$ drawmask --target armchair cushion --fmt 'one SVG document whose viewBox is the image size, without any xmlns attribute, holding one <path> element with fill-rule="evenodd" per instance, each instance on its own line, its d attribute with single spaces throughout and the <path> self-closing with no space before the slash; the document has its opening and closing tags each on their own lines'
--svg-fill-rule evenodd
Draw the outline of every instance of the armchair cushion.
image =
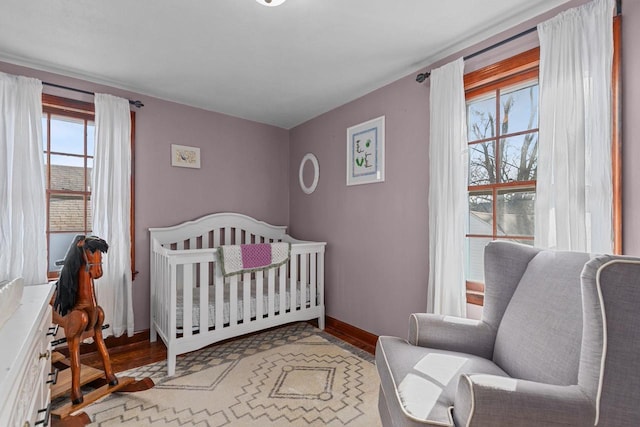
<svg viewBox="0 0 640 427">
<path fill-rule="evenodd" d="M 540 251 L 529 263 L 506 309 L 496 335 L 493 360 L 513 377 L 552 384 L 562 385 L 577 384 L 577 379 L 582 337 L 581 272 L 585 264 L 589 259 L 589 255 L 582 253 Z"/>
<path fill-rule="evenodd" d="M 560 386 L 489 375 L 477 374 L 464 374 L 458 384 L 458 388 L 454 403 L 454 416 L 456 425 L 463 426 L 469 425 L 498 427 L 539 426 L 588 426 L 594 424 L 595 408 L 592 402 L 578 385 Z"/>
<path fill-rule="evenodd" d="M 427 348 L 413 345 L 404 340 L 394 337 L 381 336 L 378 341 L 376 351 L 376 364 L 381 380 L 381 389 L 385 391 L 393 391 L 393 395 L 385 395 L 388 413 L 394 421 L 393 425 L 403 426 L 408 425 L 437 425 L 453 426 L 453 421 L 451 411 L 454 401 L 460 375 L 466 372 L 483 373 L 498 376 L 506 376 L 505 372 L 488 359 L 463 353 Z"/>
</svg>

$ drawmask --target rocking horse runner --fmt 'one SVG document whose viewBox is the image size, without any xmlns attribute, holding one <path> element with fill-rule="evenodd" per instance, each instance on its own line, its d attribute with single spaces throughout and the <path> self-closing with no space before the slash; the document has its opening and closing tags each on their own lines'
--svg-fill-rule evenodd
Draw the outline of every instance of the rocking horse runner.
<svg viewBox="0 0 640 427">
<path fill-rule="evenodd" d="M 97 304 L 93 280 L 102 277 L 102 252 L 107 253 L 108 245 L 103 239 L 93 236 L 76 236 L 65 258 L 64 265 L 59 278 L 56 291 L 52 299 L 53 311 L 53 321 L 64 328 L 70 355 L 70 365 L 72 376 L 71 397 L 73 404 L 83 403 L 83 398 L 80 388 L 80 369 L 79 344 L 86 338 L 93 337 L 102 359 L 106 381 L 112 386 L 118 384 L 118 380 L 114 374 L 111 365 L 108 352 L 102 336 L 102 327 L 104 320 L 104 313 L 101 307 Z"/>
</svg>

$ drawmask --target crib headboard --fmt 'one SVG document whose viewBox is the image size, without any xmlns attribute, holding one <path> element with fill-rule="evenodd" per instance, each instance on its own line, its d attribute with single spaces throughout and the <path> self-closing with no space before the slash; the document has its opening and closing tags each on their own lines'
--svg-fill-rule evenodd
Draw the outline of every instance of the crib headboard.
<svg viewBox="0 0 640 427">
<path fill-rule="evenodd" d="M 190 249 L 213 248 L 221 245 L 261 243 L 267 243 L 285 240 L 289 241 L 290 237 L 286 233 L 286 226 L 275 226 L 240 213 L 213 213 L 198 219 L 167 227 L 149 229 L 152 245 L 154 240 L 169 249 Z"/>
</svg>

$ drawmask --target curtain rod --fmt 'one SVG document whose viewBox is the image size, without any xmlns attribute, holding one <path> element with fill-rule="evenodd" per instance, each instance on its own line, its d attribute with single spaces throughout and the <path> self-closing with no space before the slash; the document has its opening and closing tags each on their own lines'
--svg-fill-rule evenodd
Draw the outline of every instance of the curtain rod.
<svg viewBox="0 0 640 427">
<path fill-rule="evenodd" d="M 75 88 L 65 86 L 52 83 L 44 82 L 41 83 L 44 85 L 72 91 L 86 94 L 94 96 L 96 94 L 93 92 L 87 91 Z M 144 106 L 144 104 L 139 100 L 128 100 L 130 105 L 132 105 L 138 108 L 140 108 Z"/>
<path fill-rule="evenodd" d="M 501 41 L 468 55 L 463 57 L 463 60 L 468 60 L 479 55 L 508 43 L 533 32 L 537 30 L 537 26 L 528 29 Z M 416 77 L 416 81 L 420 83 L 424 82 L 431 74 L 430 70 L 423 73 L 419 73 Z M 622 0 L 616 0 L 616 15 L 620 15 L 622 12 Z"/>
</svg>

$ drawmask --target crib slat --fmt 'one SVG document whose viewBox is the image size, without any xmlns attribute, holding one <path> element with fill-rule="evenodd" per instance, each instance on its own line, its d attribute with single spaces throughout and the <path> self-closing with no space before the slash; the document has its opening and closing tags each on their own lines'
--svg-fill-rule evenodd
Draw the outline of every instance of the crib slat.
<svg viewBox="0 0 640 427">
<path fill-rule="evenodd" d="M 318 304 L 321 308 L 321 313 L 318 319 L 318 325 L 321 330 L 325 330 L 325 322 L 324 299 L 324 252 L 320 252 L 318 255 L 318 275 L 319 299 Z M 322 250 L 324 251 L 324 247 Z"/>
<path fill-rule="evenodd" d="M 209 233 L 204 233 L 206 234 L 202 235 L 201 248 L 209 248 Z"/>
<path fill-rule="evenodd" d="M 192 304 L 193 300 L 192 298 L 193 268 L 194 264 L 185 264 L 183 270 L 183 278 L 182 282 L 183 296 L 183 306 L 182 310 L 183 316 L 182 322 L 183 326 L 183 336 L 187 337 L 192 335 Z"/>
<path fill-rule="evenodd" d="M 245 242 L 242 241 L 242 229 L 240 228 L 235 228 L 235 245 L 239 245 Z"/>
<path fill-rule="evenodd" d="M 286 312 L 286 276 L 287 266 L 288 265 L 284 264 L 279 267 L 279 305 L 278 309 L 280 315 L 284 315 Z"/>
<path fill-rule="evenodd" d="M 214 238 L 213 247 L 218 247 L 221 245 L 220 240 L 220 231 L 219 229 L 215 229 L 213 235 L 214 233 Z"/>
<path fill-rule="evenodd" d="M 302 310 L 306 307 L 307 295 L 308 275 L 307 277 L 308 271 L 308 257 L 306 253 L 300 255 L 300 265 L 301 269 L 300 278 L 300 310 Z"/>
<path fill-rule="evenodd" d="M 237 307 L 238 309 L 238 275 L 230 276 L 229 283 L 229 289 L 230 293 L 229 298 L 229 327 L 233 326 L 237 324 L 238 316 Z"/>
<path fill-rule="evenodd" d="M 317 291 L 316 286 L 317 288 L 317 278 L 316 265 L 317 253 L 311 253 L 310 256 L 310 298 L 309 297 L 310 303 L 310 308 L 316 307 Z"/>
<path fill-rule="evenodd" d="M 244 273 L 242 281 L 243 283 L 242 299 L 243 303 L 243 308 L 242 321 L 245 325 L 251 321 L 251 273 Z"/>
<path fill-rule="evenodd" d="M 268 317 L 274 317 L 275 293 L 275 268 L 270 268 L 268 271 Z"/>
<path fill-rule="evenodd" d="M 292 313 L 296 311 L 297 291 L 297 280 L 298 254 L 292 254 L 290 260 L 290 312 Z"/>
<path fill-rule="evenodd" d="M 224 302 L 224 280 L 221 269 L 220 262 L 216 262 L 215 265 L 214 290 L 215 294 L 215 303 L 214 301 L 215 309 L 215 331 L 222 330 L 224 326 L 223 316 Z"/>
<path fill-rule="evenodd" d="M 209 263 L 204 263 L 200 263 L 200 291 L 199 308 L 200 312 L 199 329 L 200 334 L 204 334 L 208 329 L 208 316 L 209 286 L 208 287 L 209 279 Z"/>
<path fill-rule="evenodd" d="M 169 319 L 168 329 L 171 337 L 176 337 L 176 304 L 173 302 L 176 301 L 176 284 L 177 278 L 176 271 L 177 271 L 176 267 L 169 265 L 169 271 L 170 285 L 167 289 L 166 294 L 166 302 L 170 303 L 170 308 Z"/>
<path fill-rule="evenodd" d="M 170 273 L 170 265 L 166 260 L 162 267 L 162 281 L 163 285 L 159 293 L 159 304 L 158 306 L 161 313 L 160 319 L 161 329 L 171 337 L 175 336 L 175 331 L 170 328 L 170 320 L 172 313 L 172 309 L 173 303 L 169 304 L 168 299 L 172 285 L 172 281 Z"/>
<path fill-rule="evenodd" d="M 259 271 L 255 273 L 256 277 L 256 292 L 255 296 L 256 300 L 256 320 L 260 320 L 263 316 L 264 312 L 263 305 L 263 287 L 264 271 Z"/>
</svg>

